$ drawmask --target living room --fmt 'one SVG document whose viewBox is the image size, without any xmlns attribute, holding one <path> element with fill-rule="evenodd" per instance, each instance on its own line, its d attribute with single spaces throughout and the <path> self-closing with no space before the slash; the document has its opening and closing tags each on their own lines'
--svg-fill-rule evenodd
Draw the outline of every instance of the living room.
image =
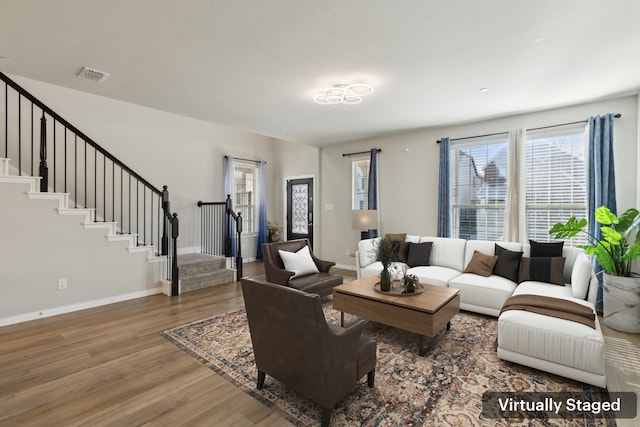
<svg viewBox="0 0 640 427">
<path fill-rule="evenodd" d="M 314 212 L 316 232 L 314 250 L 322 257 L 336 261 L 339 268 L 355 270 L 354 252 L 360 238 L 360 230 L 353 229 L 351 221 L 351 160 L 343 154 L 379 148 L 379 199 L 380 231 L 436 236 L 437 220 L 439 140 L 444 137 L 463 138 L 518 129 L 529 129 L 585 120 L 590 116 L 609 113 L 621 114 L 614 124 L 614 143 L 618 207 L 620 211 L 640 204 L 640 179 L 638 173 L 640 130 L 640 105 L 637 88 L 593 95 L 578 102 L 564 103 L 560 101 L 536 108 L 513 106 L 506 112 L 493 112 L 476 119 L 453 119 L 426 126 L 409 125 L 403 128 L 389 128 L 368 136 L 353 138 L 345 133 L 344 142 L 309 144 L 297 142 L 294 130 L 292 136 L 263 134 L 247 126 L 234 125 L 234 120 L 213 119 L 209 121 L 112 98 L 85 82 L 75 83 L 71 72 L 68 81 L 52 84 L 33 67 L 28 73 L 23 71 L 18 43 L 0 44 L 0 55 L 12 59 L 0 63 L 0 69 L 75 125 L 157 185 L 168 185 L 172 196 L 172 207 L 181 217 L 179 252 L 184 253 L 199 251 L 200 242 L 200 220 L 196 201 L 201 200 L 224 201 L 223 177 L 223 159 L 224 155 L 266 161 L 267 201 L 268 220 L 282 225 L 286 224 L 285 183 L 287 179 L 302 176 L 314 178 L 316 191 Z M 488 111 L 502 100 L 497 83 L 490 85 L 488 92 L 479 93 L 480 82 L 471 81 L 466 85 L 468 103 L 485 105 Z M 38 311 L 34 306 L 19 312 L 15 311 L 12 292 L 4 289 L 0 319 Z M 24 281 L 54 283 L 61 276 L 58 271 L 37 271 L 24 272 Z M 563 64 L 557 71 L 558 88 L 569 84 L 582 72 Z M 7 264 L 25 264 L 27 256 L 13 252 L 5 247 L 1 257 Z M 615 46 L 623 57 L 634 50 L 636 40 L 630 37 L 618 41 Z M 361 121 L 356 110 L 341 109 L 342 120 Z M 530 88 L 512 96 L 526 98 L 543 88 Z M 69 305 L 71 301 L 57 300 L 57 305 L 40 306 L 44 310 Z M 36 240 L 37 236 L 24 229 L 24 240 Z M 170 88 L 168 84 L 145 89 L 150 92 Z M 211 96 L 217 104 L 224 104 L 224 95 Z M 320 109 L 318 115 L 336 117 Z M 87 64 L 65 64 L 68 69 Z M 637 66 L 629 57 L 629 70 Z M 572 70 L 566 74 L 559 74 L 560 68 Z M 252 89 L 259 92 L 258 83 L 252 82 Z M 75 269 L 72 263 L 62 268 L 69 270 Z M 446 108 L 464 110 L 463 105 Z M 378 90 L 371 95 L 384 94 L 384 90 Z M 363 100 L 361 107 L 365 107 L 370 98 Z M 515 74 L 528 66 L 520 65 Z M 12 10 L 20 16 L 25 11 Z M 54 61 L 51 54 L 44 61 Z M 43 298 L 48 305 L 53 299 Z M 599 81 L 591 86 L 605 85 Z M 9 36 L 2 40 L 17 40 Z M 376 117 L 366 120 L 376 122 Z"/>
</svg>

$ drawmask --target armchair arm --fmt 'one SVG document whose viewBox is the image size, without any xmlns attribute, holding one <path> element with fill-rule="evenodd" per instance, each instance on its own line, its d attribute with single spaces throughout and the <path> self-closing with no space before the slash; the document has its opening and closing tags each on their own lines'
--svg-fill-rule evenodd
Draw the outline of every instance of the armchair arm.
<svg viewBox="0 0 640 427">
<path fill-rule="evenodd" d="M 337 263 L 330 261 L 322 260 L 318 258 L 312 253 L 311 252 L 311 256 L 319 271 L 321 272 L 328 273 L 331 267 L 335 265 Z"/>
<path fill-rule="evenodd" d="M 270 263 L 266 262 L 264 263 L 266 280 L 269 282 L 274 283 L 281 285 L 288 285 L 289 279 L 296 273 L 278 268 Z"/>
</svg>

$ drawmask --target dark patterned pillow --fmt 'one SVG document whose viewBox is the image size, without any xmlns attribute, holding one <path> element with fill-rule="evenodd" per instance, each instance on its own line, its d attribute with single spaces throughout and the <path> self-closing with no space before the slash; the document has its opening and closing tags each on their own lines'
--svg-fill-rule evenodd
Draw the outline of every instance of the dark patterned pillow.
<svg viewBox="0 0 640 427">
<path fill-rule="evenodd" d="M 520 264 L 523 252 L 519 251 L 510 251 L 495 243 L 495 255 L 499 256 L 493 271 L 493 274 L 500 276 L 517 283 L 519 280 L 519 276 Z"/>
<path fill-rule="evenodd" d="M 405 241 L 406 235 L 406 233 L 396 233 L 394 234 L 388 233 L 384 236 L 392 241 L 392 250 L 395 257 L 397 259 L 399 258 L 401 243 Z"/>
<path fill-rule="evenodd" d="M 554 284 L 564 286 L 564 278 L 563 273 L 565 261 L 565 257 L 530 257 L 532 258 L 522 257 L 520 265 L 520 269 L 519 282 L 530 281 L 536 281 Z"/>
<path fill-rule="evenodd" d="M 424 242 L 422 243 L 409 243 L 409 247 L 407 259 L 407 264 L 409 267 L 426 266 L 430 266 L 430 255 L 432 247 L 433 242 Z"/>
<path fill-rule="evenodd" d="M 564 241 L 556 242 L 538 242 L 530 239 L 530 248 L 531 246 L 530 255 L 532 257 L 562 257 L 562 254 Z"/>
</svg>

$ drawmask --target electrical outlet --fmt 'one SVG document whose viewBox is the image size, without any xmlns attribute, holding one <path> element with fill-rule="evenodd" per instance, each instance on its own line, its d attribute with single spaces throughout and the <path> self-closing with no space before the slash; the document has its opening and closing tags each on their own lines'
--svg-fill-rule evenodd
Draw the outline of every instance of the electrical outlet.
<svg viewBox="0 0 640 427">
<path fill-rule="evenodd" d="M 67 283 L 67 279 L 66 278 L 64 279 L 59 279 L 58 282 L 58 290 L 62 290 L 67 289 L 68 285 Z"/>
</svg>

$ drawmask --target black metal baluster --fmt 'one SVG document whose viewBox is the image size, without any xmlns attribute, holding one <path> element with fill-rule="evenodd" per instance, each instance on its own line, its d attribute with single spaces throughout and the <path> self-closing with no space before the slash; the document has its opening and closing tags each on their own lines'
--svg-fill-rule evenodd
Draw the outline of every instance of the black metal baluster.
<svg viewBox="0 0 640 427">
<path fill-rule="evenodd" d="M 107 221 L 106 210 L 107 209 L 106 202 L 106 157 L 103 153 L 103 219 L 105 223 Z"/>
<path fill-rule="evenodd" d="M 67 190 L 67 129 L 68 128 L 64 127 L 64 191 L 66 194 Z"/>
<path fill-rule="evenodd" d="M 56 120 L 54 117 L 53 122 L 53 191 L 55 194 L 56 190 Z"/>
<path fill-rule="evenodd" d="M 121 169 L 120 180 L 121 185 L 120 198 L 120 218 L 121 224 L 120 231 L 121 229 L 121 234 L 124 234 L 124 226 L 123 205 L 123 195 L 124 191 L 123 182 L 123 169 L 121 166 L 120 171 Z"/>
<path fill-rule="evenodd" d="M 112 221 L 116 223 L 115 216 L 115 162 L 112 162 Z M 116 229 L 117 231 L 117 227 L 116 225 Z"/>
<path fill-rule="evenodd" d="M 9 129 L 8 121 L 8 85 L 5 81 L 5 154 L 4 158 L 9 158 L 8 149 L 8 127 Z"/>
<path fill-rule="evenodd" d="M 128 234 L 132 234 L 131 231 L 131 174 L 128 174 L 129 183 L 128 194 L 128 211 L 129 215 L 128 222 L 128 230 L 129 230 Z"/>
<path fill-rule="evenodd" d="M 46 135 L 46 118 L 43 110 L 42 114 L 41 121 L 40 146 L 40 158 L 39 173 L 41 178 L 40 185 L 40 192 L 48 192 L 48 173 L 47 158 Z"/>
<path fill-rule="evenodd" d="M 22 137 L 21 114 L 21 98 L 22 98 L 21 94 L 18 94 L 18 175 L 20 176 L 22 175 L 21 168 L 21 148 Z"/>
<path fill-rule="evenodd" d="M 31 106 L 31 152 L 30 156 L 31 160 L 31 171 L 30 175 L 34 177 L 34 115 L 33 111 L 34 105 L 32 101 Z"/>
<path fill-rule="evenodd" d="M 78 202 L 79 194 L 77 187 L 77 174 L 78 170 L 77 161 L 77 135 L 74 135 L 74 192 L 76 196 L 75 197 L 75 208 L 79 207 L 78 206 Z"/>
</svg>

